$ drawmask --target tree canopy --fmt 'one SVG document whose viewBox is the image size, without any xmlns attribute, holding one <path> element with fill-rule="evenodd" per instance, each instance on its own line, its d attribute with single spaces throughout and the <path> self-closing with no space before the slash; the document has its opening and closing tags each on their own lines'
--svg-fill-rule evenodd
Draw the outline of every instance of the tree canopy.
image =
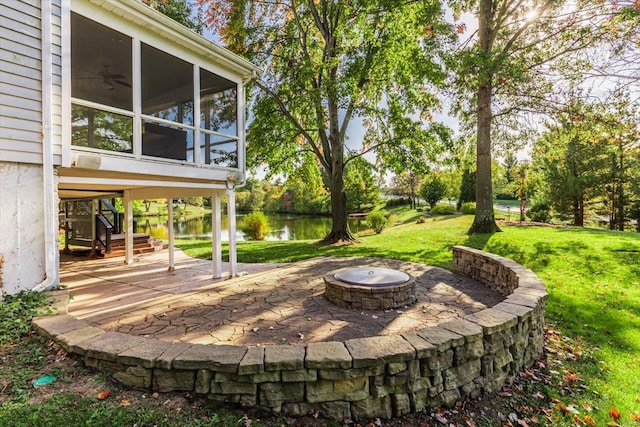
<svg viewBox="0 0 640 427">
<path fill-rule="evenodd" d="M 255 93 L 251 105 L 253 119 L 248 131 L 248 158 L 268 165 L 273 173 L 289 172 L 298 165 L 304 153 L 312 152 L 329 177 L 333 226 L 325 242 L 352 239 L 347 222 L 346 198 L 343 179 L 345 166 L 354 159 L 370 152 L 387 159 L 412 157 L 421 160 L 446 133 L 445 128 L 429 119 L 439 106 L 437 88 L 444 83 L 445 75 L 441 54 L 451 36 L 450 26 L 445 21 L 440 1 L 400 2 L 393 0 L 355 0 L 335 2 L 330 0 L 269 2 L 256 0 L 200 0 L 210 24 L 219 31 L 229 48 L 245 55 L 265 71 L 254 83 L 260 90 Z M 365 128 L 365 138 L 350 141 L 350 130 L 355 126 Z"/>
</svg>

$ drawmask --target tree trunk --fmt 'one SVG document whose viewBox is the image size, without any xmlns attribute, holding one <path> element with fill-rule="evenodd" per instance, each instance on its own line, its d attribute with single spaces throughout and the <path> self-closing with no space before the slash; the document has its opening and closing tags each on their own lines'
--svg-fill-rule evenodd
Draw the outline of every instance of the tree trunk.
<svg viewBox="0 0 640 427">
<path fill-rule="evenodd" d="M 577 199 L 574 203 L 574 226 L 584 227 L 584 206 L 582 201 L 578 200 Z"/>
<path fill-rule="evenodd" d="M 333 154 L 330 174 L 331 189 L 330 187 L 332 220 L 332 228 L 329 234 L 319 242 L 322 244 L 332 244 L 340 242 L 351 242 L 355 240 L 349 229 L 347 210 L 347 203 L 346 194 L 344 190 L 344 167 L 342 146 L 336 143 L 332 143 Z"/>
<path fill-rule="evenodd" d="M 477 234 L 492 233 L 501 231 L 495 222 L 493 210 L 491 159 L 491 128 L 492 114 L 491 110 L 492 94 L 492 82 L 493 74 L 490 60 L 491 44 L 490 35 L 493 21 L 492 0 L 481 0 L 479 14 L 479 42 L 481 49 L 485 54 L 481 61 L 480 73 L 481 79 L 478 90 L 477 111 L 477 149 L 476 172 L 476 208 L 474 221 L 467 234 Z"/>
<path fill-rule="evenodd" d="M 625 219 L 625 197 L 624 190 L 625 178 L 625 174 L 623 154 L 621 148 L 619 162 L 620 170 L 618 184 L 618 192 L 617 202 L 618 204 L 617 208 L 618 231 L 624 231 Z"/>
</svg>

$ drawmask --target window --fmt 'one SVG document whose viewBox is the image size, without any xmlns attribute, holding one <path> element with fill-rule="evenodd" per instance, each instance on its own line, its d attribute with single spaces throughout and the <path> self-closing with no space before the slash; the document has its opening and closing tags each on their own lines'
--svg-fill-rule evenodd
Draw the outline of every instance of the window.
<svg viewBox="0 0 640 427">
<path fill-rule="evenodd" d="M 227 137 L 220 134 L 237 136 L 237 92 L 235 83 L 214 74 L 206 70 L 200 69 L 200 126 L 202 130 L 200 138 L 200 157 L 205 164 L 212 164 L 225 167 L 238 167 L 237 158 L 237 139 Z"/>
<path fill-rule="evenodd" d="M 72 29 L 71 48 L 71 93 L 73 97 L 125 110 L 133 111 L 132 100 L 132 39 L 129 37 L 79 15 L 72 13 L 71 20 Z"/>
<path fill-rule="evenodd" d="M 77 14 L 71 13 L 72 146 L 122 153 L 138 157 L 145 156 L 187 163 L 197 163 L 229 168 L 238 168 L 238 133 L 237 84 L 229 80 L 141 41 Z M 200 80 L 199 88 L 194 83 L 194 75 Z M 140 128 L 140 134 L 134 136 L 134 128 Z M 133 74 L 134 69 L 140 70 L 138 76 Z"/>
<path fill-rule="evenodd" d="M 132 146 L 133 122 L 132 118 L 125 116 L 78 105 L 72 105 L 72 145 L 101 149 L 104 150 L 132 153 Z"/>
</svg>

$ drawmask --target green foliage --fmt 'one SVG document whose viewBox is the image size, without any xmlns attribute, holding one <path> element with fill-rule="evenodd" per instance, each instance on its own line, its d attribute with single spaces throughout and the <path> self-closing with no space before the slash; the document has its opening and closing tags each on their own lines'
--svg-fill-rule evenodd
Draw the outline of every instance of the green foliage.
<svg viewBox="0 0 640 427">
<path fill-rule="evenodd" d="M 436 204 L 430 211 L 432 215 L 450 215 L 454 214 L 456 210 L 455 206 L 443 203 L 439 204 Z"/>
<path fill-rule="evenodd" d="M 416 201 L 422 180 L 422 176 L 416 173 L 404 171 L 393 176 L 392 183 L 391 194 L 397 196 L 401 196 L 401 198 L 407 198 L 408 202 L 412 208 L 416 208 L 417 201 Z"/>
<path fill-rule="evenodd" d="M 640 149 L 637 145 L 636 113 L 623 102 L 608 106 L 574 101 L 567 111 L 557 115 L 555 124 L 548 124 L 546 132 L 534 145 L 533 158 L 534 171 L 540 182 L 539 187 L 544 198 L 548 200 L 551 206 L 559 215 L 572 218 L 574 225 L 582 226 L 587 215 L 595 213 L 611 218 L 611 228 L 624 229 L 624 224 L 633 200 L 633 186 L 634 176 L 640 168 L 639 156 Z"/>
<path fill-rule="evenodd" d="M 462 204 L 461 209 L 462 214 L 475 214 L 476 208 L 476 204 L 473 202 L 467 202 Z"/>
<path fill-rule="evenodd" d="M 496 193 L 495 195 L 495 199 L 498 200 L 517 200 L 517 196 L 516 198 L 512 193 L 508 192 L 506 193 Z"/>
<path fill-rule="evenodd" d="M 380 234 L 387 225 L 387 217 L 383 213 L 379 212 L 371 212 L 367 217 L 367 222 L 372 229 L 373 229 L 376 234 Z"/>
<path fill-rule="evenodd" d="M 432 209 L 445 195 L 447 190 L 446 185 L 440 178 L 437 174 L 431 174 L 428 178 L 424 180 L 420 187 L 419 193 L 422 198 L 425 199 Z"/>
<path fill-rule="evenodd" d="M 263 240 L 266 236 L 269 229 L 269 222 L 266 216 L 261 212 L 252 212 L 244 217 L 241 224 L 241 229 L 249 239 L 254 240 Z"/>
<path fill-rule="evenodd" d="M 317 159 L 310 153 L 306 153 L 301 164 L 290 174 L 285 184 L 287 195 L 287 205 L 284 207 L 286 212 L 291 212 L 305 214 L 316 214 L 327 213 L 328 201 L 329 197 L 324 185 Z"/>
<path fill-rule="evenodd" d="M 347 166 L 345 172 L 344 185 L 344 189 L 347 199 L 347 209 L 351 212 L 360 212 L 364 210 L 370 210 L 379 202 L 379 189 L 373 171 L 374 166 L 361 157 L 352 160 Z"/>
<path fill-rule="evenodd" d="M 236 51 L 245 55 L 266 72 L 255 82 L 251 113 L 253 118 L 247 131 L 247 158 L 251 166 L 268 165 L 270 173 L 288 175 L 300 164 L 307 153 L 313 153 L 321 167 L 327 173 L 333 217 L 346 219 L 348 197 L 344 199 L 345 166 L 368 151 L 385 160 L 385 166 L 398 168 L 401 163 L 425 164 L 425 160 L 434 159 L 450 131 L 442 125 L 422 118 L 431 116 L 442 104 L 435 95 L 436 88 L 444 85 L 446 75 L 442 58 L 452 34 L 450 25 L 445 22 L 441 2 L 394 2 L 384 0 L 344 3 L 324 0 L 276 5 L 258 0 L 222 2 L 215 0 L 202 0 L 207 18 Z M 345 146 L 346 138 L 353 125 L 366 127 L 361 151 Z M 328 241 L 351 239 L 344 220 L 333 227 Z M 368 201 L 360 202 L 351 197 L 353 206 L 366 205 Z"/>
<path fill-rule="evenodd" d="M 463 203 L 476 201 L 476 172 L 471 172 L 467 169 L 465 169 L 462 176 L 460 187 L 459 195 L 457 203 L 457 210 L 460 210 Z"/>
<path fill-rule="evenodd" d="M 533 199 L 529 207 L 526 212 L 527 217 L 533 221 L 538 222 L 542 222 L 546 223 L 551 221 L 551 208 L 550 204 L 547 200 L 543 199 Z"/>
<path fill-rule="evenodd" d="M 202 34 L 205 24 L 200 14 L 191 13 L 196 6 L 194 0 L 141 0 L 146 4 L 157 10 L 175 21 L 196 32 Z"/>
<path fill-rule="evenodd" d="M 8 295 L 3 296 L 3 301 L 0 301 L 0 345 L 19 341 L 20 337 L 31 333 L 31 322 L 32 318 L 43 312 L 43 308 L 48 304 L 47 293 L 23 291 L 14 296 Z"/>
<path fill-rule="evenodd" d="M 395 198 L 390 198 L 385 200 L 385 206 L 388 208 L 396 206 L 410 205 L 411 204 L 411 200 L 407 198 L 401 197 L 393 197 Z"/>
</svg>

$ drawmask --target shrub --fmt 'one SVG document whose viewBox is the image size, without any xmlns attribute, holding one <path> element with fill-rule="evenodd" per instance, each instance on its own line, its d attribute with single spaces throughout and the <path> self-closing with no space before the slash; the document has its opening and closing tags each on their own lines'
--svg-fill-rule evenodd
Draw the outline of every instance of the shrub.
<svg viewBox="0 0 640 427">
<path fill-rule="evenodd" d="M 367 221 L 370 226 L 376 234 L 380 234 L 385 227 L 387 223 L 388 219 L 382 213 L 378 212 L 372 212 L 367 217 Z"/>
<path fill-rule="evenodd" d="M 429 205 L 431 207 L 435 206 L 439 200 L 440 200 L 445 196 L 447 188 L 445 183 L 436 175 L 435 175 L 424 181 L 420 187 L 419 192 L 420 195 Z"/>
<path fill-rule="evenodd" d="M 241 230 L 245 233 L 246 237 L 252 240 L 263 240 L 268 232 L 269 227 L 269 223 L 267 217 L 261 212 L 252 212 L 244 217 L 241 226 Z"/>
<path fill-rule="evenodd" d="M 518 200 L 518 199 L 514 194 L 510 193 L 498 193 L 495 195 L 495 199 L 498 200 Z"/>
<path fill-rule="evenodd" d="M 464 214 L 475 214 L 476 210 L 476 203 L 474 202 L 467 202 L 461 205 L 461 212 Z"/>
<path fill-rule="evenodd" d="M 550 206 L 548 202 L 544 200 L 533 200 L 529 208 L 526 212 L 527 217 L 533 221 L 538 222 L 549 222 L 551 218 L 551 210 Z"/>
<path fill-rule="evenodd" d="M 412 201 L 408 198 L 399 197 L 395 198 L 391 198 L 386 200 L 385 205 L 387 207 L 391 207 L 405 205 L 409 205 Z"/>
<path fill-rule="evenodd" d="M 440 204 L 436 204 L 431 210 L 431 214 L 434 215 L 451 215 L 455 213 L 455 206 L 447 204 L 442 203 Z"/>
</svg>

